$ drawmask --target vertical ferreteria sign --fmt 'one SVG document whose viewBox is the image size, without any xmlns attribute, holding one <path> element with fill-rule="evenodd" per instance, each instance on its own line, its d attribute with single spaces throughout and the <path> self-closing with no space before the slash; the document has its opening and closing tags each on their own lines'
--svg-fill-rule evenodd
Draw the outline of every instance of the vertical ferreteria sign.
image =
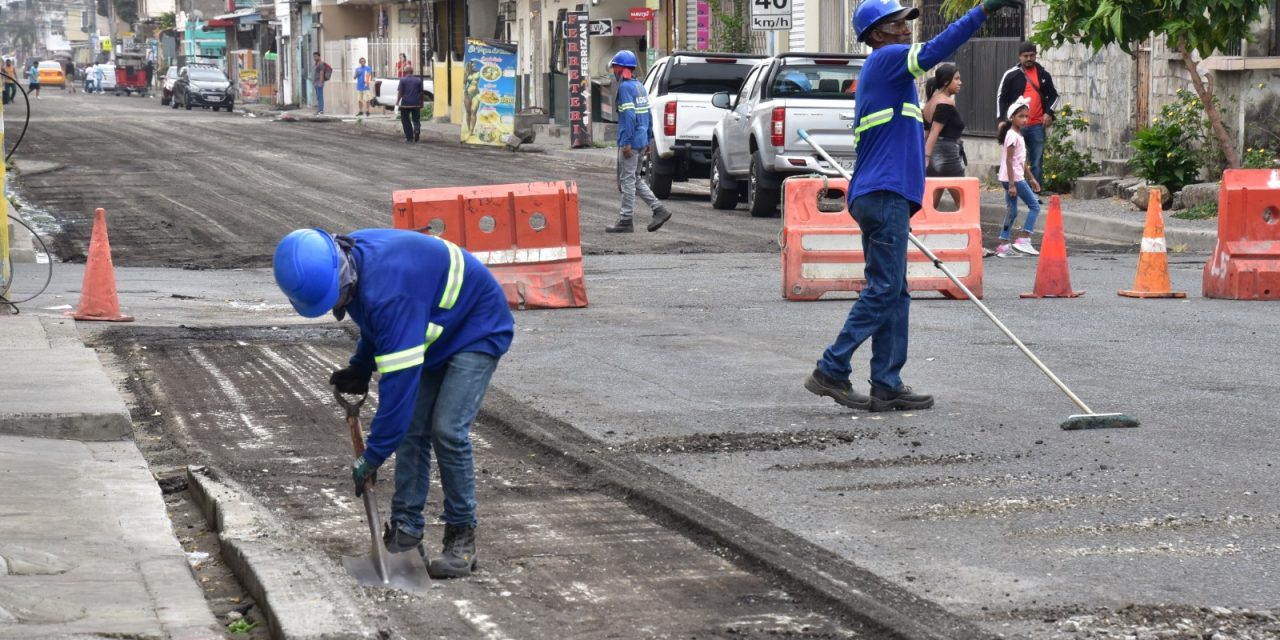
<svg viewBox="0 0 1280 640">
<path fill-rule="evenodd" d="M 591 87 L 589 69 L 589 14 L 585 12 L 568 12 L 566 16 L 565 33 L 567 60 L 569 115 L 571 130 L 571 147 L 576 148 L 592 147 L 591 119 Z"/>
</svg>

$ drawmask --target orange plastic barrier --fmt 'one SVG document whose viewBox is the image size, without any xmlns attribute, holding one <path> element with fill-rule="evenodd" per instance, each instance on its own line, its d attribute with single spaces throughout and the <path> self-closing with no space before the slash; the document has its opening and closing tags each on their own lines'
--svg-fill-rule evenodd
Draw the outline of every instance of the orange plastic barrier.
<svg viewBox="0 0 1280 640">
<path fill-rule="evenodd" d="M 828 292 L 860 292 L 865 286 L 861 230 L 850 215 L 844 202 L 846 181 L 831 181 L 826 189 L 833 198 L 818 199 L 826 182 L 821 178 L 799 177 L 785 180 L 782 236 L 782 294 L 787 300 L 816 300 Z M 980 216 L 979 181 L 975 178 L 927 178 L 923 207 L 911 220 L 911 229 L 977 297 L 981 298 L 983 273 Z M 951 299 L 964 299 L 964 294 L 913 245 L 909 245 L 907 273 L 909 291 L 936 291 Z M 945 188 L 960 194 L 958 211 L 937 211 L 933 206 L 934 193 Z"/>
<path fill-rule="evenodd" d="M 1218 240 L 1211 260 L 1206 263 L 1203 274 L 1203 296 L 1240 300 L 1280 300 L 1280 170 L 1229 170 L 1224 173 L 1219 198 L 1219 219 Z"/>
<path fill-rule="evenodd" d="M 532 183 L 397 191 L 393 193 L 393 227 L 414 230 L 441 236 L 466 249 L 487 265 L 504 289 L 510 306 L 517 309 L 587 307 L 582 261 L 577 188 L 574 182 Z"/>
</svg>

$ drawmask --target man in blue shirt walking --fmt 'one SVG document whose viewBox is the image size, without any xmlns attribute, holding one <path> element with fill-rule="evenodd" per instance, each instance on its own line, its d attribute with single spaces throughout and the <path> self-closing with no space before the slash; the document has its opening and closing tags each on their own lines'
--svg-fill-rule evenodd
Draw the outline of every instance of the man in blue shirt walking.
<svg viewBox="0 0 1280 640">
<path fill-rule="evenodd" d="M 985 0 L 927 43 L 911 44 L 912 30 L 908 22 L 919 17 L 919 9 L 902 7 L 897 0 L 863 0 L 851 18 L 858 39 L 873 48 L 859 76 L 854 128 L 857 163 L 848 188 L 848 207 L 861 230 L 866 284 L 834 342 L 825 351 L 804 387 L 849 408 L 877 411 L 932 408 L 933 396 L 914 392 L 899 376 L 907 360 L 910 298 L 906 282 L 907 252 L 910 217 L 921 208 L 925 175 L 923 120 L 915 81 L 940 62 L 948 58 L 982 26 L 987 16 L 1003 8 L 1022 6 L 1021 0 Z M 850 382 L 852 354 L 866 339 L 871 338 L 870 396 L 854 391 Z"/>
<path fill-rule="evenodd" d="M 300 229 L 289 234 L 278 244 L 272 264 L 276 281 L 300 315 L 314 318 L 331 311 L 339 321 L 348 313 L 360 329 L 360 337 L 348 366 L 333 373 L 329 380 L 342 394 L 365 395 L 375 368 L 379 373 L 379 403 L 363 453 L 352 464 L 352 480 L 358 497 L 367 481 L 394 451 L 397 458 L 391 520 L 385 524 L 384 543 L 393 554 L 413 550 L 426 555 L 421 543 L 425 525 L 423 513 L 430 483 L 431 452 L 435 451 L 444 497 L 443 555 L 428 564 L 429 573 L 436 578 L 468 576 L 476 564 L 475 528 L 477 524 L 474 467 L 469 431 L 499 360 L 511 345 L 514 323 L 502 288 L 486 267 L 467 251 L 439 237 L 396 229 L 366 229 L 335 236 L 320 229 Z"/>
<path fill-rule="evenodd" d="M 633 212 L 635 196 L 637 192 L 652 211 L 654 216 L 646 228 L 651 232 L 656 231 L 671 218 L 671 213 L 663 207 L 644 180 L 639 178 L 638 171 L 641 155 L 648 152 L 651 124 L 648 95 L 644 87 L 633 75 L 639 61 L 631 50 L 623 50 L 614 55 L 610 63 L 615 79 L 619 84 L 616 105 L 617 118 L 618 174 L 622 196 L 620 218 L 615 224 L 606 228 L 607 233 L 629 233 L 633 231 Z"/>
</svg>

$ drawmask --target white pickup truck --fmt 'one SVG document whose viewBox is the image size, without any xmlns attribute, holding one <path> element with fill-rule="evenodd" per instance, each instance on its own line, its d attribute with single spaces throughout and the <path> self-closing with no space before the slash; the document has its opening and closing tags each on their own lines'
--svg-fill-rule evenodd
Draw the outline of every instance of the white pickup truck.
<svg viewBox="0 0 1280 640">
<path fill-rule="evenodd" d="M 855 153 L 853 131 L 856 83 L 866 56 L 840 53 L 783 53 L 762 62 L 752 70 L 737 93 L 716 93 L 711 104 L 725 111 L 713 134 L 710 197 L 713 208 L 734 209 L 743 191 L 752 217 L 775 216 L 779 203 L 782 181 L 789 175 L 817 173 L 834 177 L 841 173 L 821 158 L 795 133 L 802 128 L 846 168 L 852 168 Z"/>
<path fill-rule="evenodd" d="M 673 181 L 683 182 L 691 178 L 704 178 L 709 176 L 712 132 L 722 113 L 711 105 L 711 96 L 719 92 L 737 92 L 748 73 L 764 57 L 755 55 L 700 52 L 677 52 L 654 62 L 643 83 L 649 95 L 653 137 L 649 154 L 642 158 L 640 172 L 656 196 L 665 199 L 669 197 Z"/>
<path fill-rule="evenodd" d="M 370 102 L 372 106 L 381 106 L 389 110 L 395 108 L 399 81 L 399 78 L 376 78 L 373 82 L 372 94 Z M 423 84 L 424 102 L 434 102 L 434 90 L 433 81 L 430 76 L 420 75 Z"/>
</svg>

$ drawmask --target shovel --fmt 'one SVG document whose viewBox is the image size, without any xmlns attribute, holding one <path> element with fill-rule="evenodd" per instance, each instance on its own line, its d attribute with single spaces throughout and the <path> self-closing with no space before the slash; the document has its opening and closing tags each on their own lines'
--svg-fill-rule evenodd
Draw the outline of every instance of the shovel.
<svg viewBox="0 0 1280 640">
<path fill-rule="evenodd" d="M 372 477 L 366 481 L 362 496 L 371 539 L 370 554 L 357 556 L 344 556 L 341 561 L 350 575 L 361 585 L 391 588 L 414 592 L 421 592 L 430 589 L 430 579 L 421 555 L 411 552 L 393 554 L 387 551 L 378 532 L 378 526 L 381 522 L 374 494 L 374 481 Z M 359 420 L 359 412 L 368 395 L 361 396 L 357 402 L 348 402 L 336 388 L 334 394 L 337 401 L 344 409 L 355 456 L 362 455 L 365 448 L 363 435 Z"/>
</svg>

